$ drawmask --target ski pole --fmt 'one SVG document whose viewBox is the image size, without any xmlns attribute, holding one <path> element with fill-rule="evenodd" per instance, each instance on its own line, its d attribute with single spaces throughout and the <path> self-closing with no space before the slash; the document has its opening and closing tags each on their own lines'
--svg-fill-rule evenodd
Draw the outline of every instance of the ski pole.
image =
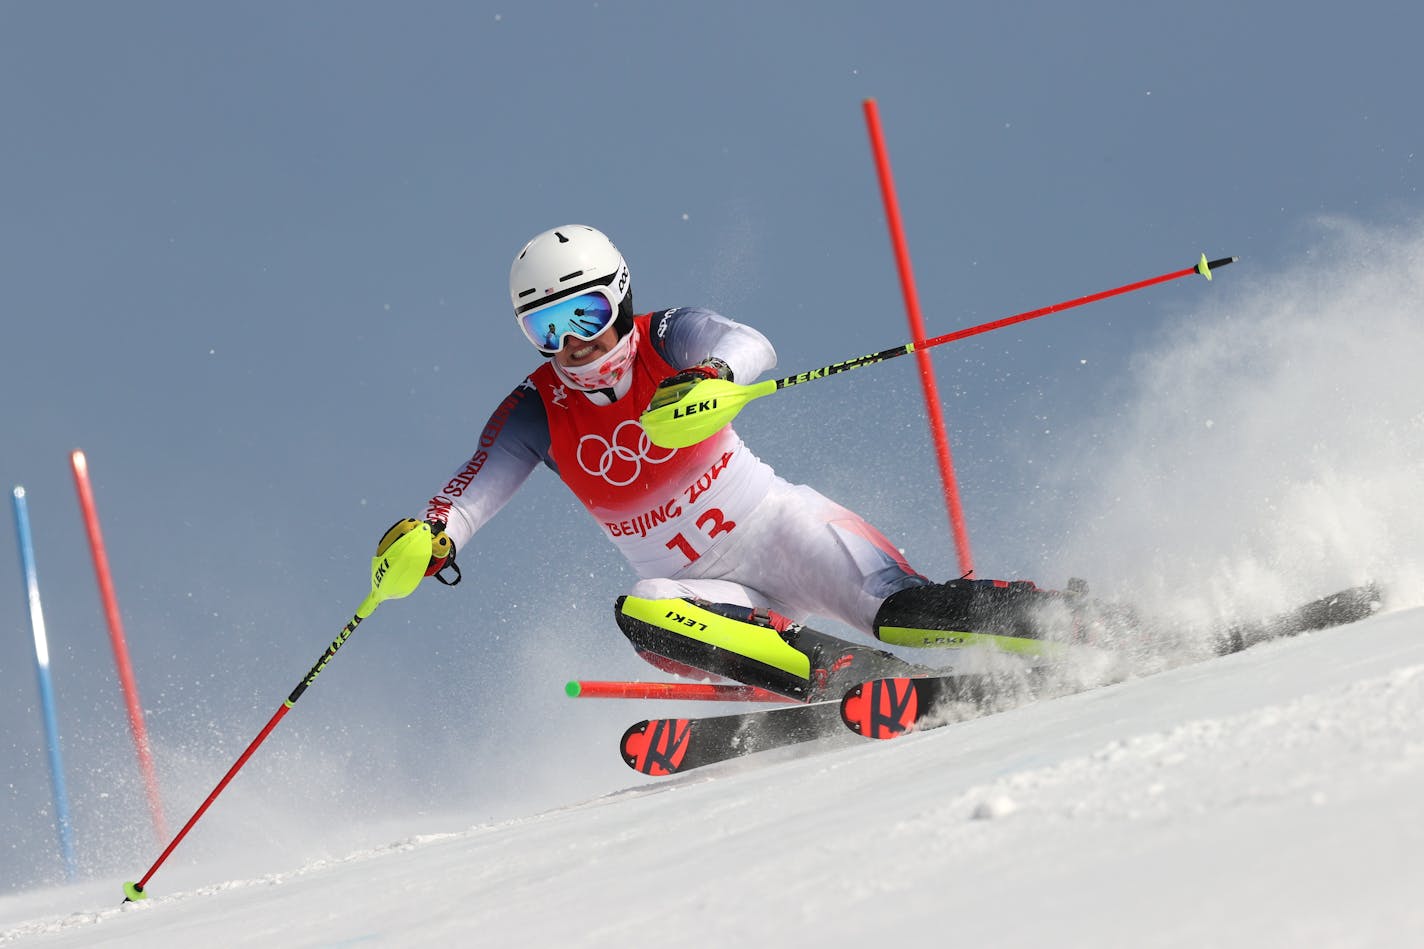
<svg viewBox="0 0 1424 949">
<path fill-rule="evenodd" d="M 792 386 L 882 362 L 889 359 L 919 351 L 1190 275 L 1199 274 L 1211 281 L 1212 270 L 1234 262 L 1239 258 L 1232 256 L 1209 261 L 1203 253 L 1198 263 L 1190 267 L 1034 310 L 995 320 L 919 342 L 914 342 L 778 379 L 767 380 L 753 385 L 742 385 L 719 379 L 696 380 L 671 387 L 656 394 L 640 420 L 651 441 L 660 447 L 681 448 L 696 444 L 728 425 L 748 402 Z"/>
<path fill-rule="evenodd" d="M 413 592 L 423 578 L 431 557 L 432 535 L 428 524 L 422 523 L 396 539 L 385 552 L 372 559 L 371 589 L 350 620 L 307 674 L 297 685 L 267 723 L 139 881 L 124 883 L 125 902 L 138 901 L 147 898 L 145 887 L 150 879 L 232 779 L 326 666 L 360 623 L 372 613 L 382 601 L 404 597 Z"/>
</svg>

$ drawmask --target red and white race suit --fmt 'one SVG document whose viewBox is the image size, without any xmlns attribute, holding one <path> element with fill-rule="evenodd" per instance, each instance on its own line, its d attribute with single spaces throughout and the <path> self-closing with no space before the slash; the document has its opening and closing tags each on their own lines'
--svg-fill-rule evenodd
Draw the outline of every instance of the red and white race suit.
<svg viewBox="0 0 1424 949">
<path fill-rule="evenodd" d="M 690 448 L 668 449 L 653 445 L 638 422 L 660 380 L 714 356 L 729 364 L 737 381 L 749 382 L 775 365 L 775 352 L 762 334 L 703 308 L 677 308 L 634 318 L 634 366 L 617 391 L 584 392 L 565 386 L 548 362 L 531 373 L 493 412 L 473 455 L 427 505 L 425 517 L 444 521 L 458 551 L 511 497 L 540 461 L 559 475 L 642 579 L 631 592 L 644 597 L 685 596 L 773 609 L 800 621 L 812 614 L 833 617 L 869 633 L 878 604 L 893 591 L 925 582 L 875 527 L 806 486 L 789 484 L 747 448 L 730 425 Z"/>
</svg>

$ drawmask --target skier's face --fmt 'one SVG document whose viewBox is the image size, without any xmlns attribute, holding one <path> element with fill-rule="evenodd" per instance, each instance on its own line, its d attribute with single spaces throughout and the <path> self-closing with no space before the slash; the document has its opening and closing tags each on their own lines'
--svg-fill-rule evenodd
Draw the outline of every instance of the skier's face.
<svg viewBox="0 0 1424 949">
<path fill-rule="evenodd" d="M 552 356 L 561 365 L 567 367 L 577 367 L 587 365 L 601 358 L 613 349 L 618 342 L 616 327 L 611 326 L 592 340 L 585 342 L 567 336 L 564 348 Z"/>
</svg>

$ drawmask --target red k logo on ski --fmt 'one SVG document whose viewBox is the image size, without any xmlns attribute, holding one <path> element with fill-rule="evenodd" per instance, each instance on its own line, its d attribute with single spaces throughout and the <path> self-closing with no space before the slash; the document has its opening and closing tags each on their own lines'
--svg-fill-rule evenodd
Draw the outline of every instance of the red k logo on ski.
<svg viewBox="0 0 1424 949">
<path fill-rule="evenodd" d="M 596 433 L 583 435 L 578 441 L 577 458 L 583 471 L 592 476 L 599 477 L 612 486 L 622 487 L 632 484 L 641 477 L 644 464 L 659 465 L 671 459 L 678 449 L 665 449 L 654 445 L 637 419 L 627 419 L 617 425 L 608 440 Z"/>
<path fill-rule="evenodd" d="M 662 719 L 640 722 L 630 727 L 623 736 L 622 749 L 625 763 L 641 773 L 658 776 L 676 773 L 681 767 L 687 753 L 692 723 L 687 719 Z"/>
</svg>

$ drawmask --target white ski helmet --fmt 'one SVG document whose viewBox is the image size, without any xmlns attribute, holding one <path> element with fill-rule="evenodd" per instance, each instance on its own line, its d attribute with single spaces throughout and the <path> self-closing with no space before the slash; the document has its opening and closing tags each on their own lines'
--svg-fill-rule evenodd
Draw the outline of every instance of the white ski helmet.
<svg viewBox="0 0 1424 949">
<path fill-rule="evenodd" d="M 613 323 L 621 340 L 632 328 L 632 303 L 629 270 L 621 254 L 609 238 L 594 228 L 582 225 L 566 225 L 540 233 L 527 243 L 514 259 L 510 273 L 510 296 L 516 318 L 525 334 L 546 356 L 550 354 L 538 338 L 546 329 L 532 312 L 560 300 L 580 293 L 593 291 L 606 295 L 613 309 Z M 563 339 L 555 339 L 555 350 Z"/>
</svg>

